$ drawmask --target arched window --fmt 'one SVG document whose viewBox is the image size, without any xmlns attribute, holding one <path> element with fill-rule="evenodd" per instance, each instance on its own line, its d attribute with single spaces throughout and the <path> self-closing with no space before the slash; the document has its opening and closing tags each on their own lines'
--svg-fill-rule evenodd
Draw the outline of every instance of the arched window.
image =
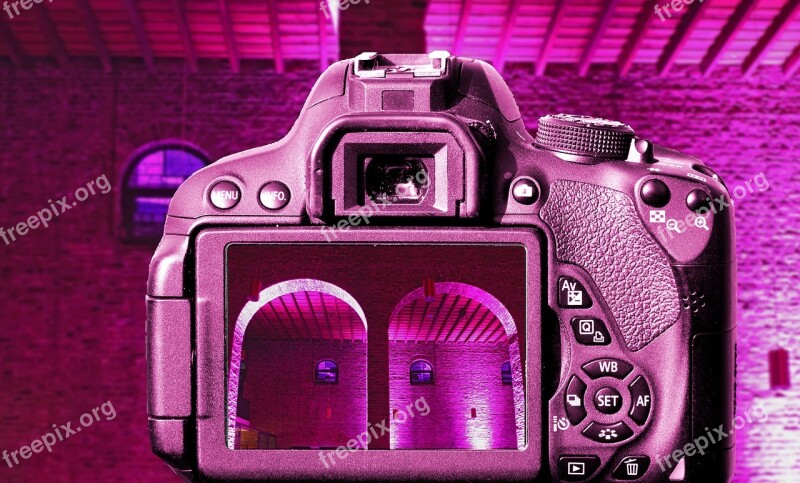
<svg viewBox="0 0 800 483">
<path fill-rule="evenodd" d="M 318 384 L 338 384 L 338 366 L 334 361 L 328 360 L 323 360 L 317 364 L 315 372 L 315 382 Z"/>
<path fill-rule="evenodd" d="M 423 360 L 419 360 L 412 363 L 410 367 L 410 383 L 413 385 L 425 385 L 434 383 L 433 366 L 428 362 Z"/>
<path fill-rule="evenodd" d="M 512 375 L 510 363 L 508 360 L 501 365 L 501 379 L 503 385 L 512 385 Z"/>
<path fill-rule="evenodd" d="M 124 237 L 126 241 L 137 242 L 158 242 L 162 235 L 169 202 L 180 184 L 196 171 L 210 163 L 208 157 L 197 148 L 184 142 L 168 141 L 145 146 L 134 155 L 123 178 L 122 191 L 122 212 Z"/>
</svg>

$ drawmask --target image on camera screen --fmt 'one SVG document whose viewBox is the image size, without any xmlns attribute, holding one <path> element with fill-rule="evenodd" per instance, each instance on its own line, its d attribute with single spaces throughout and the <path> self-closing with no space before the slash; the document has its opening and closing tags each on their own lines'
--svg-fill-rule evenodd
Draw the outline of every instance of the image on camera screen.
<svg viewBox="0 0 800 483">
<path fill-rule="evenodd" d="M 492 245 L 392 244 L 231 244 L 226 248 L 227 352 L 226 438 L 229 448 L 240 449 L 385 450 L 457 449 L 468 450 L 525 449 L 525 408 L 526 281 L 538 267 L 527 266 L 525 246 L 514 244 Z"/>
</svg>

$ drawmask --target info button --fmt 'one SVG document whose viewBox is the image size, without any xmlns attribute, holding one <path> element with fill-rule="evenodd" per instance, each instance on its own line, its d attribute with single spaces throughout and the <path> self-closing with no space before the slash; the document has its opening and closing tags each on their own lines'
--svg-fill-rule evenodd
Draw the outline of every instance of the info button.
<svg viewBox="0 0 800 483">
<path fill-rule="evenodd" d="M 287 205 L 290 199 L 290 190 L 286 185 L 280 182 L 275 181 L 268 183 L 261 188 L 259 195 L 259 200 L 264 207 L 270 210 L 277 210 L 281 209 Z"/>
<path fill-rule="evenodd" d="M 234 183 L 227 181 L 222 181 L 215 184 L 212 188 L 209 195 L 212 205 L 219 209 L 225 210 L 230 209 L 237 205 L 241 196 L 240 189 Z"/>
</svg>

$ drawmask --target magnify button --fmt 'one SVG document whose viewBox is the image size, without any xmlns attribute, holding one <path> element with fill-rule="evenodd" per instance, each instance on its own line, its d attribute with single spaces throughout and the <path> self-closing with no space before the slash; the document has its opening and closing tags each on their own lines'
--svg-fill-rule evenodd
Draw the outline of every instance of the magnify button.
<svg viewBox="0 0 800 483">
<path fill-rule="evenodd" d="M 701 216 L 699 216 L 695 219 L 694 223 L 697 228 L 701 228 L 707 230 L 705 231 L 710 231 L 710 229 L 707 224 L 707 222 L 705 218 Z"/>
<path fill-rule="evenodd" d="M 666 224 L 667 229 L 678 233 L 682 233 L 682 232 L 679 227 L 678 222 L 677 220 L 673 219 L 669 219 Z"/>
</svg>

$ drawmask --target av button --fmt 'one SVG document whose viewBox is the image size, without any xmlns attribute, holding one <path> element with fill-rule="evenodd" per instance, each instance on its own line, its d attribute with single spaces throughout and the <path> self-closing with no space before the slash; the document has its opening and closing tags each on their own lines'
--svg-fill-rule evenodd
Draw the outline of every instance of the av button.
<svg viewBox="0 0 800 483">
<path fill-rule="evenodd" d="M 261 188 L 259 195 L 259 200 L 264 207 L 270 210 L 277 210 L 281 209 L 287 205 L 291 196 L 289 188 L 284 184 L 277 181 L 269 182 Z"/>
<path fill-rule="evenodd" d="M 618 391 L 609 387 L 604 387 L 597 391 L 594 398 L 594 404 L 598 411 L 604 414 L 613 414 L 618 412 L 622 407 L 622 397 Z"/>
<path fill-rule="evenodd" d="M 633 436 L 633 431 L 623 422 L 608 425 L 596 422 L 592 422 L 582 433 L 583 435 L 592 440 L 597 442 L 611 444 L 625 440 Z"/>
<path fill-rule="evenodd" d="M 228 181 L 220 181 L 213 186 L 210 191 L 209 196 L 211 204 L 215 207 L 222 210 L 230 209 L 237 205 L 241 196 L 241 192 L 237 185 Z"/>
<path fill-rule="evenodd" d="M 578 280 L 568 276 L 563 276 L 558 278 L 558 303 L 561 308 L 587 308 L 592 306 L 592 302 L 586 289 Z"/>
<path fill-rule="evenodd" d="M 559 458 L 558 464 L 559 480 L 571 482 L 575 481 L 582 481 L 588 479 L 600 466 L 601 462 L 599 457 L 595 456 L 563 456 Z"/>
</svg>

